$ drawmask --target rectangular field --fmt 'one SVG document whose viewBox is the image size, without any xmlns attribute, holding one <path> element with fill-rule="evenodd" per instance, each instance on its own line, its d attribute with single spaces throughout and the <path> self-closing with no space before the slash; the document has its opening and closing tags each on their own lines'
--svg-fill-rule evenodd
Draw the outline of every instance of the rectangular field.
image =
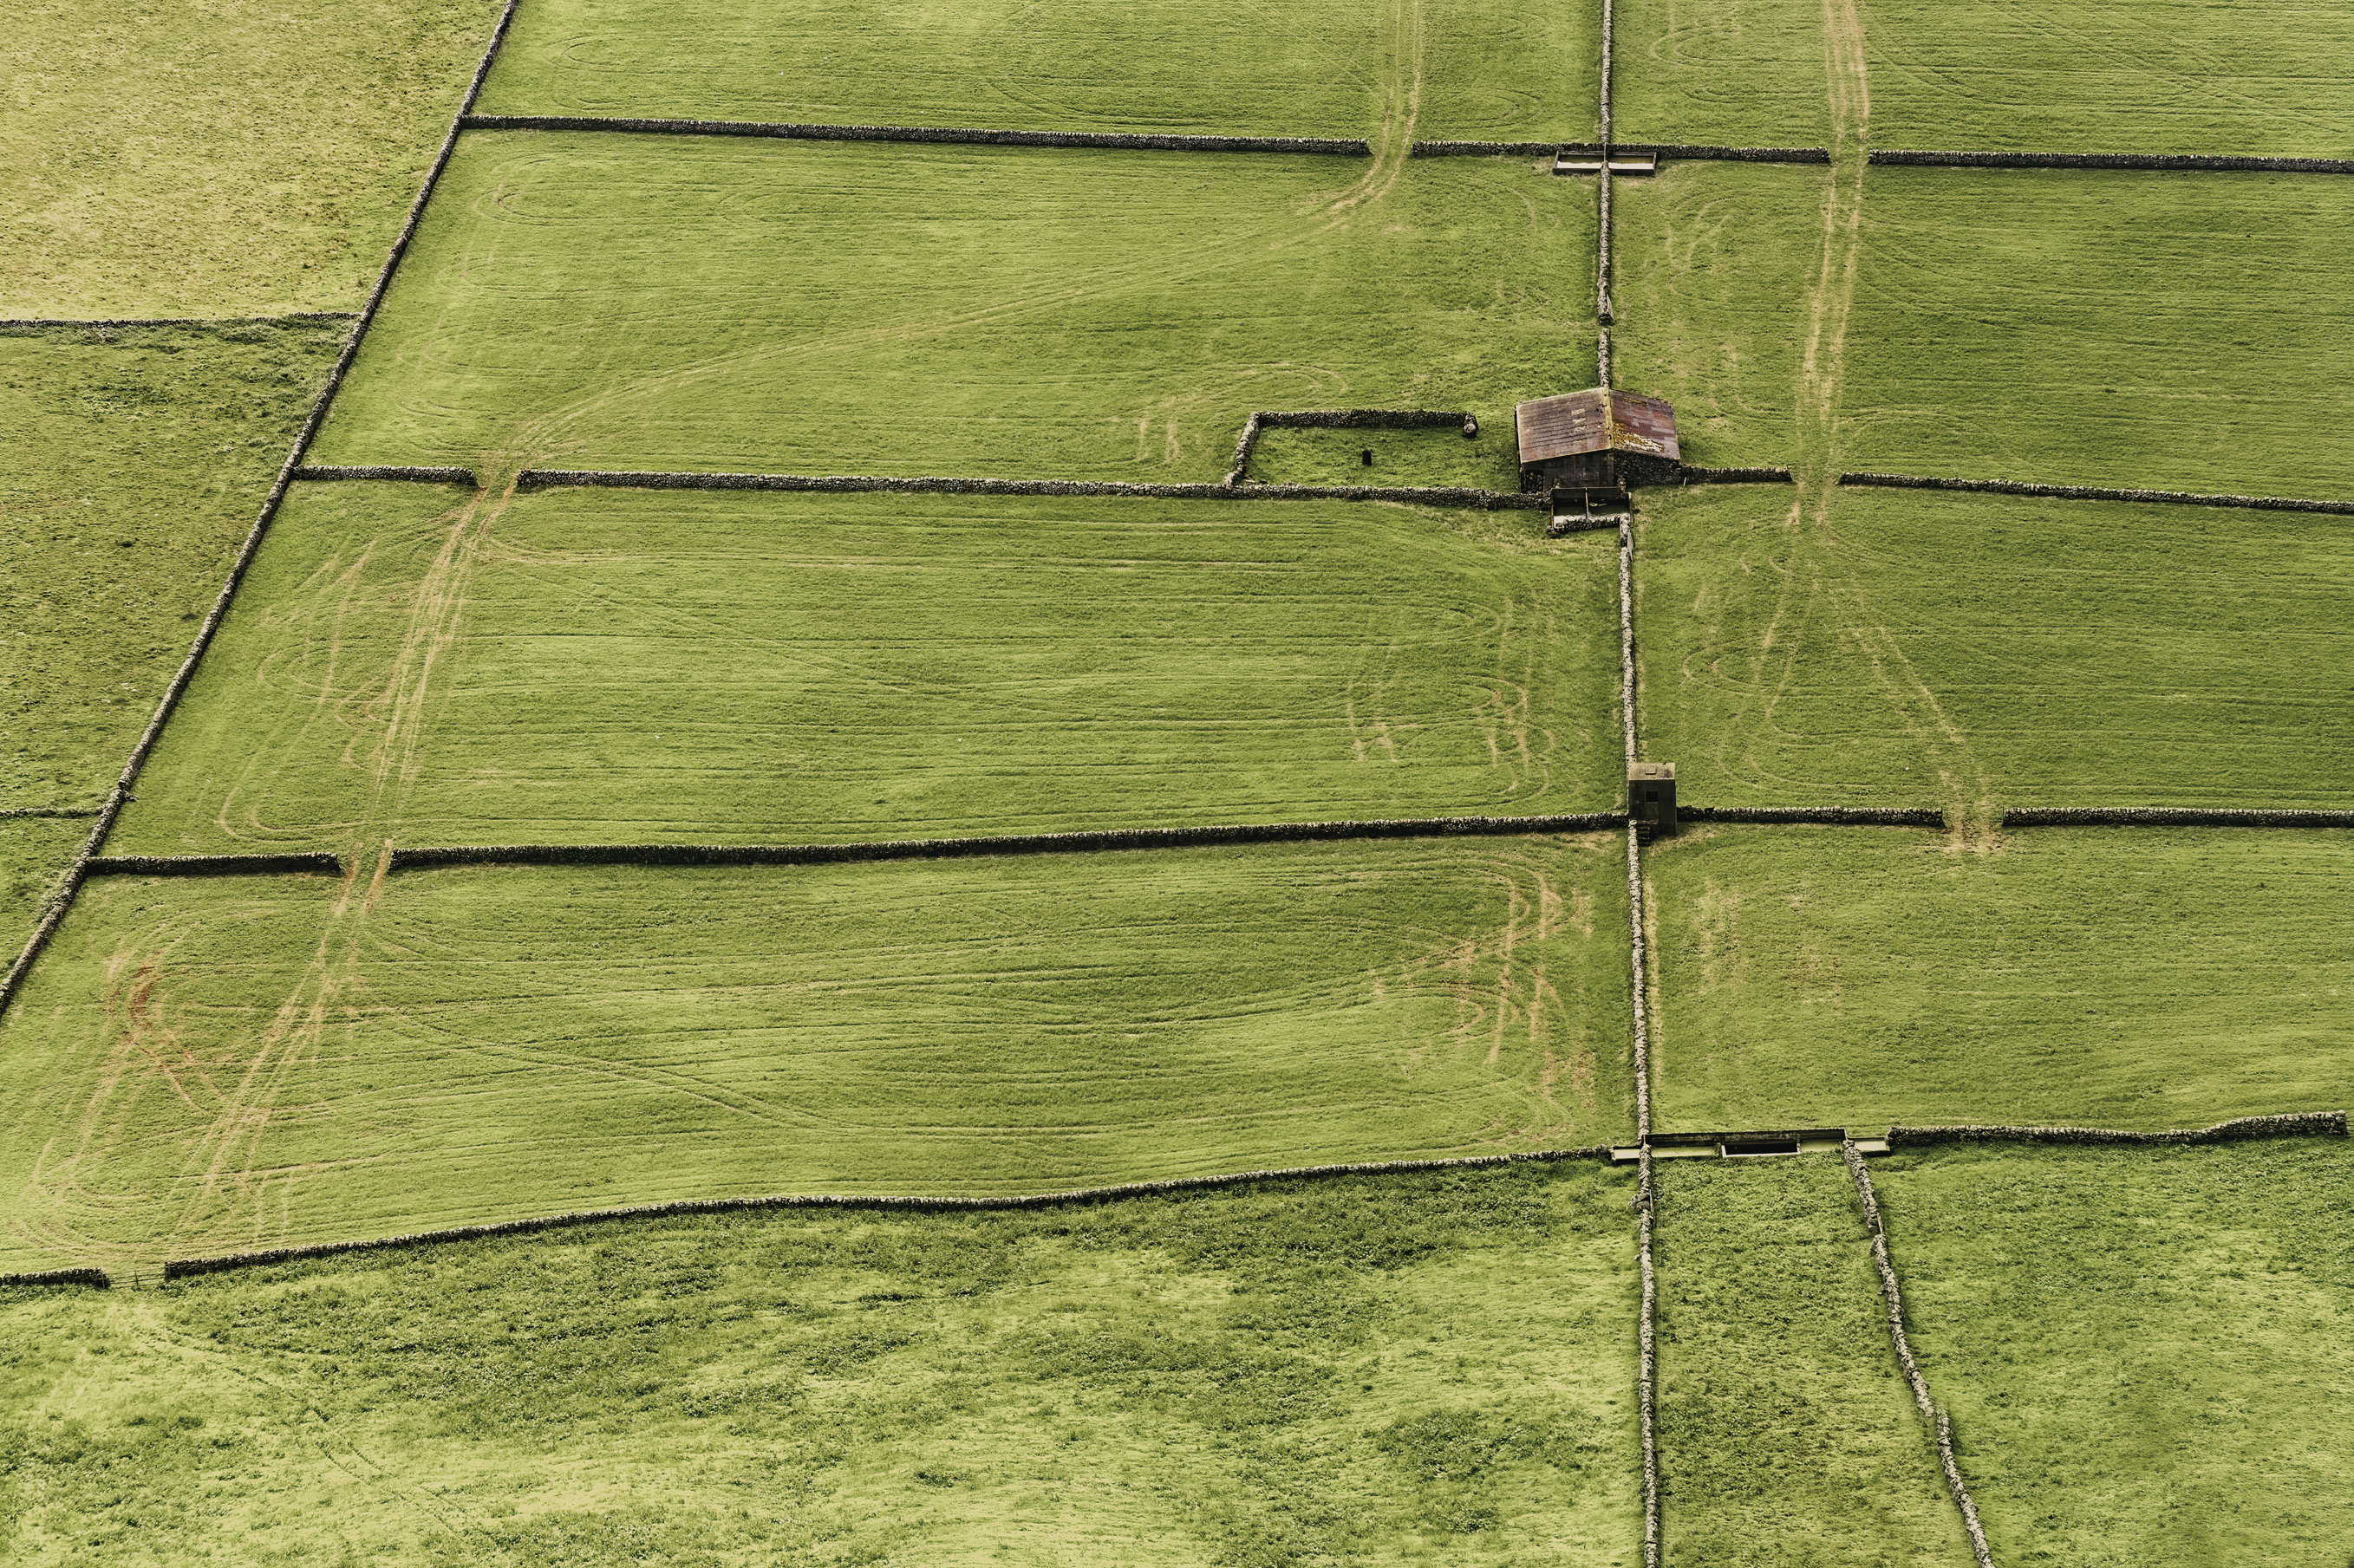
<svg viewBox="0 0 2354 1568">
<path fill-rule="evenodd" d="M 1660 1160 L 1655 1165 L 1659 1356 L 1659 1436 L 1668 1568 L 1741 1568 L 1797 1563 L 1868 1568 L 1892 1563 L 1965 1568 L 1972 1560 L 1958 1512 L 1945 1491 L 1932 1439 L 1914 1409 L 1892 1347 L 1866 1234 L 1847 1171 L 1835 1155 L 1813 1154 L 1773 1160 Z"/>
<path fill-rule="evenodd" d="M 1541 16 L 1501 0 L 1435 0 L 1376 6 L 1326 0 L 1274 9 L 1231 0 L 1065 0 L 1050 7 L 1013 0 L 945 5 L 935 0 L 797 0 L 786 6 L 745 0 L 704 0 L 652 12 L 624 0 L 535 0 L 521 8 L 479 107 L 486 113 L 1239 135 L 1371 138 L 1588 136 L 1594 132 L 1598 11 Z"/>
<path fill-rule="evenodd" d="M 2354 12 L 2332 4 L 2215 6 L 2201 0 L 2048 0 L 2031 6 L 1985 0 L 1872 0 L 1866 6 L 1873 141 L 1885 147 L 2243 154 L 2344 158 L 2354 144 L 2354 106 L 2342 89 L 2354 71 Z"/>
<path fill-rule="evenodd" d="M 1641 729 L 1654 754 L 1677 760 L 1684 798 L 1707 804 L 1943 804 L 1955 818 L 1991 821 L 2008 805 L 2354 806 L 2354 712 L 2345 701 L 2345 673 L 2354 666 L 2354 531 L 2331 517 L 1863 489 L 1833 492 L 1813 519 L 1794 511 L 1790 491 L 1745 487 L 1646 497 L 1638 552 Z"/>
<path fill-rule="evenodd" d="M 97 804 L 112 785 L 184 658 L 334 360 L 345 326 L 332 323 L 188 328 L 0 332 L 0 428 L 11 436 L 10 460 L 0 471 L 0 808 Z"/>
<path fill-rule="evenodd" d="M 2251 1114 L 2342 1107 L 2354 1055 L 2344 996 L 2354 970 L 2354 832 L 2299 830 L 2025 829 L 1988 842 L 1903 830 L 1728 826 L 1688 828 L 1645 857 L 1656 940 L 1655 1105 L 1666 1128 L 1998 1123 L 2167 1129 Z"/>
<path fill-rule="evenodd" d="M 522 466 L 1203 481 L 1222 477 L 1252 409 L 1379 406 L 1464 408 L 1492 420 L 1591 360 L 1592 201 L 1517 160 L 1463 159 L 1396 164 L 1352 158 L 823 143 L 577 133 L 479 133 L 467 136 L 313 455 L 317 462 L 456 463 L 502 473 Z M 1496 486 L 1517 489 L 1516 469 L 1500 458 Z"/>
<path fill-rule="evenodd" d="M 1214 823 L 1605 810 L 1617 796 L 1615 564 L 1608 539 L 1543 540 L 1535 513 L 1436 514 L 1373 505 L 562 490 L 481 498 L 437 486 L 345 483 L 298 486 L 110 847 L 116 853 L 320 848 L 373 862 L 382 843 L 811 842 Z"/>
<path fill-rule="evenodd" d="M 128 12 L 61 0 L 19 0 L 0 48 L 8 81 L 0 144 L 0 318 L 219 317 L 357 308 L 373 284 L 499 15 L 497 0 L 351 0 L 290 6 L 253 0 L 168 0 Z"/>
<path fill-rule="evenodd" d="M 1592 1145 L 1629 1132 L 1622 851 L 1610 834 L 1584 839 L 1285 846 L 792 869 L 482 868 L 361 877 L 94 878 L 0 1032 L 0 1185 L 8 1258 L 125 1259 L 330 1239 L 684 1197 L 795 1192 L 1007 1193 L 1268 1167 Z"/>
<path fill-rule="evenodd" d="M 1620 141 L 1779 146 L 1827 146 L 1835 131 L 1827 79 L 1826 16 L 1835 16 L 1844 27 L 1862 32 L 1853 0 L 1628 0 L 1614 6 L 1615 68 L 1613 86 L 1616 138 Z M 1844 66 L 1863 63 L 1850 52 L 1839 57 Z"/>
<path fill-rule="evenodd" d="M 1950 1404 L 1968 1479 L 1998 1563 L 2039 1553 L 2094 1568 L 2262 1560 L 2289 1568 L 2338 1568 L 2354 1526 L 2354 1431 L 2342 1416 L 2354 1393 L 2354 1250 L 2342 1220 L 2354 1200 L 2354 1164 L 2342 1139 L 2315 1139 L 2177 1150 L 1943 1149 L 1875 1163 L 1878 1191 L 1904 1288 L 1914 1349 L 1940 1399 Z"/>
<path fill-rule="evenodd" d="M 1489 1171 L 1267 1184 L 1170 1199 L 987 1214 L 758 1213 L 639 1222 L 215 1276 L 154 1290 L 20 1296 L 0 1302 L 12 1359 L 0 1424 L 12 1436 L 12 1545 L 23 1555 L 479 1561 L 769 1564 L 790 1560 L 1210 1565 L 1255 1561 L 1624 1565 L 1641 1541 L 1634 1357 L 1635 1273 L 1627 1172 L 1585 1161 Z"/>
</svg>

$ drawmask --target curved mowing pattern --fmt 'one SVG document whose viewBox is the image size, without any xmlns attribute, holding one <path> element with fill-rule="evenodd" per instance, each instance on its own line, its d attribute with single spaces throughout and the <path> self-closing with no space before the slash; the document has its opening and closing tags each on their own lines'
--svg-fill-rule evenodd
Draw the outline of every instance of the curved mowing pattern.
<svg viewBox="0 0 2354 1568">
<path fill-rule="evenodd" d="M 1539 13 L 1508 0 L 1428 0 L 1409 8 L 1316 0 L 1273 7 L 1235 0 L 1062 0 L 1047 8 L 1020 0 L 685 0 L 652 11 L 624 0 L 532 0 L 483 97 L 484 112 L 498 115 L 622 115 L 885 125 L 1008 126 L 1067 132 L 1348 136 L 1415 132 L 1463 134 L 1511 129 L 1589 134 L 1596 65 L 1595 19 L 1585 7 Z M 1403 110 L 1402 123 L 1384 124 L 1384 110 Z"/>
<path fill-rule="evenodd" d="M 1276 847 L 812 868 L 480 868 L 365 878 L 348 887 L 305 879 L 93 879 L 12 1014 L 0 1060 L 0 1209 L 9 1226 L 0 1266 L 189 1254 L 285 1246 L 629 1204 L 778 1192 L 1009 1194 L 1292 1166 L 1515 1153 L 1623 1139 L 1631 1128 L 1619 861 L 1612 838 Z"/>
<path fill-rule="evenodd" d="M 1550 387 L 1548 367 L 1588 357 L 1591 217 L 1574 204 L 1529 212 L 1526 171 L 1478 159 L 1365 165 L 1323 156 L 1179 157 L 1155 153 L 470 132 L 311 461 L 471 466 L 492 481 L 518 468 L 847 473 L 1209 482 L 1223 477 L 1236 431 L 1253 409 L 1386 404 L 1497 410 Z"/>
<path fill-rule="evenodd" d="M 418 486 L 298 486 L 260 563 L 255 595 L 232 620 L 108 849 L 122 853 L 336 852 L 373 866 L 383 844 L 780 844 L 1453 816 L 1527 818 L 1608 810 L 1615 798 L 1607 556 L 1586 544 L 1544 545 L 1519 517 L 1443 519 L 1338 506 L 562 490 L 458 499 Z"/>
<path fill-rule="evenodd" d="M 2354 832 L 2199 830 L 2130 834 L 2039 832 L 1960 851 L 1944 836 L 1702 827 L 1649 845 L 1643 860 L 1659 916 L 1656 1118 L 1669 1129 L 1791 1125 L 1802 1115 L 1850 1128 L 1996 1122 L 2166 1131 L 2239 1117 L 2343 1109 L 2354 1056 L 2342 1000 L 2354 980 Z"/>
</svg>

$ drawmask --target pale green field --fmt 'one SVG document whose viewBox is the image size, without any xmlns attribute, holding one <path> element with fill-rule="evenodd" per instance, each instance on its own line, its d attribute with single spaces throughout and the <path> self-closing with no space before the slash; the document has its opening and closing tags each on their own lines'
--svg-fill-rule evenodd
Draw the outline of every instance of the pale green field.
<svg viewBox="0 0 2354 1568">
<path fill-rule="evenodd" d="M 2234 1116 L 2345 1107 L 2354 1056 L 2344 997 L 2354 983 L 2354 833 L 2322 830 L 2025 829 L 1988 842 L 1901 830 L 1700 826 L 1658 844 L 1644 859 L 1655 929 L 1655 1107 L 1663 1129 L 1835 1125 L 1874 1134 L 1888 1124 L 2053 1123 L 2147 1129 L 2202 1125 Z"/>
<path fill-rule="evenodd" d="M 1852 6 L 1827 0 L 1628 0 L 1614 6 L 1614 134 L 1618 141 L 1782 146 L 1829 146 L 1834 125 L 1828 101 L 1825 20 L 1827 9 L 1852 14 Z"/>
<path fill-rule="evenodd" d="M 223 317 L 357 308 L 374 281 L 454 112 L 500 9 L 495 0 L 345 0 L 331 6 L 266 4 L 261 0 L 162 0 L 131 8 L 96 7 L 71 0 L 22 0 L 0 47 L 0 317 Z"/>
<path fill-rule="evenodd" d="M 127 1262 L 679 1198 L 805 1191 L 1019 1192 L 1278 1166 L 1592 1145 L 1629 1132 L 1622 850 L 1612 835 L 1461 843 L 1345 843 L 790 869 L 479 868 L 368 877 L 94 878 L 0 1030 L 0 1190 L 10 1259 Z"/>
<path fill-rule="evenodd" d="M 1933 1442 L 1918 1416 L 1893 1351 L 1869 1245 L 1847 1170 L 1834 1154 L 1762 1161 L 1658 1160 L 1655 1248 L 1659 1303 L 1659 1445 L 1666 1563 L 1672 1568 L 1745 1568 L 1749 1563 L 1967 1568 L 1972 1558 L 1957 1510 L 1944 1489 Z"/>
<path fill-rule="evenodd" d="M 1516 398 L 1585 384 L 1591 367 L 1591 198 L 1512 159 L 1376 164 L 1363 159 L 847 144 L 553 133 L 483 133 L 467 138 L 313 453 L 317 462 L 458 463 L 500 473 L 532 466 L 1207 481 L 1221 477 L 1252 409 L 1360 406 L 1462 408 L 1503 421 Z"/>
<path fill-rule="evenodd" d="M 1940 1399 L 1951 1405 L 1964 1467 L 1998 1563 L 2048 1557 L 2093 1568 L 2264 1561 L 2292 1568 L 2343 1568 L 2354 1528 L 2354 1430 L 2343 1418 L 2354 1387 L 2354 1240 L 2344 1223 L 2354 1192 L 2354 1164 L 2342 1139 L 2313 1139 L 2186 1150 L 1949 1149 L 1874 1163 L 1875 1182 L 1903 1285 L 1913 1345 Z"/>
<path fill-rule="evenodd" d="M 0 807 L 96 804 L 111 787 L 207 611 L 340 345 L 343 326 L 336 324 L 0 334 L 0 426 L 16 437 L 0 487 Z"/>
<path fill-rule="evenodd" d="M 372 861 L 381 843 L 801 842 L 1235 822 L 1606 810 L 1618 798 L 1615 555 L 1608 539 L 1543 540 L 1539 513 L 1431 514 L 1374 505 L 552 491 L 489 502 L 440 487 L 346 483 L 300 486 L 109 847 L 117 853 L 318 847 Z"/>
<path fill-rule="evenodd" d="M 1857 489 L 1833 493 L 1824 513 L 1808 515 L 1787 489 L 1738 488 L 1646 494 L 1638 543 L 1641 730 L 1653 754 L 1678 761 L 1683 798 L 1708 804 L 1942 804 L 1954 820 L 1992 822 L 2008 805 L 2354 806 L 2354 713 L 2345 701 L 2345 671 L 2354 667 L 2354 533 L 2335 518 Z"/>
<path fill-rule="evenodd" d="M 1824 170 L 1674 166 L 1653 182 L 1623 181 L 1615 211 L 1617 380 L 1673 402 L 1692 463 L 1763 463 L 2091 485 L 2354 498 L 2354 461 L 2339 434 L 2354 411 L 2354 313 L 2339 281 L 2354 269 L 2354 184 L 2314 176 L 1872 168 L 1852 201 Z"/>
<path fill-rule="evenodd" d="M 1887 147 L 2252 154 L 2344 158 L 2354 155 L 2354 103 L 2344 89 L 2354 69 L 2354 12 L 2330 3 L 2219 6 L 2201 0 L 2066 0 L 2026 5 L 1997 0 L 1861 0 L 1869 52 L 1873 143 Z"/>
<path fill-rule="evenodd" d="M 1332 0 L 1276 8 L 1228 0 L 1067 0 L 1050 5 L 1022 0 L 949 5 L 935 0 L 801 0 L 785 6 L 746 0 L 702 0 L 653 12 L 621 0 L 528 0 L 520 12 L 480 106 L 482 112 L 809 122 L 1371 138 L 1400 144 L 1416 136 L 1516 140 L 1593 135 L 1599 11 L 1543 15 L 1501 0 L 1405 0 L 1377 6 Z"/>
<path fill-rule="evenodd" d="M 1473 1173 L 1267 1185 L 1170 1200 L 991 1215 L 744 1214 L 619 1225 L 212 1277 L 153 1291 L 14 1293 L 0 1305 L 0 1552 L 23 1563 L 360 1562 L 567 1564 L 1394 1563 L 1632 1568 L 1642 1535 L 1633 1381 L 1635 1272 L 1625 1172 L 1585 1162 Z"/>
</svg>

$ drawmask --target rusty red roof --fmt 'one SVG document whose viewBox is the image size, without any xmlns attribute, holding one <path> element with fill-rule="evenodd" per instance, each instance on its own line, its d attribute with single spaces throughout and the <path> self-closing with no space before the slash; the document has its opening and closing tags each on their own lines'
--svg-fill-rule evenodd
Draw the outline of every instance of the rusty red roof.
<svg viewBox="0 0 2354 1568">
<path fill-rule="evenodd" d="M 1520 403 L 1516 408 L 1520 461 L 1525 463 L 1605 450 L 1628 451 L 1681 461 L 1671 407 L 1664 401 L 1625 391 L 1598 388 Z"/>
</svg>

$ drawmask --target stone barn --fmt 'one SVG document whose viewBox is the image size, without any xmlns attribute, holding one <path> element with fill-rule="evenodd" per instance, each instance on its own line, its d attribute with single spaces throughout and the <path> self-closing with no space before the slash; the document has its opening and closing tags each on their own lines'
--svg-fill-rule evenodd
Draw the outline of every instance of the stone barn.
<svg viewBox="0 0 2354 1568">
<path fill-rule="evenodd" d="M 1522 492 L 1599 492 L 1620 495 L 1630 486 L 1677 482 L 1682 471 L 1672 408 L 1662 400 L 1617 389 L 1596 388 L 1517 404 L 1518 445 Z"/>
</svg>

